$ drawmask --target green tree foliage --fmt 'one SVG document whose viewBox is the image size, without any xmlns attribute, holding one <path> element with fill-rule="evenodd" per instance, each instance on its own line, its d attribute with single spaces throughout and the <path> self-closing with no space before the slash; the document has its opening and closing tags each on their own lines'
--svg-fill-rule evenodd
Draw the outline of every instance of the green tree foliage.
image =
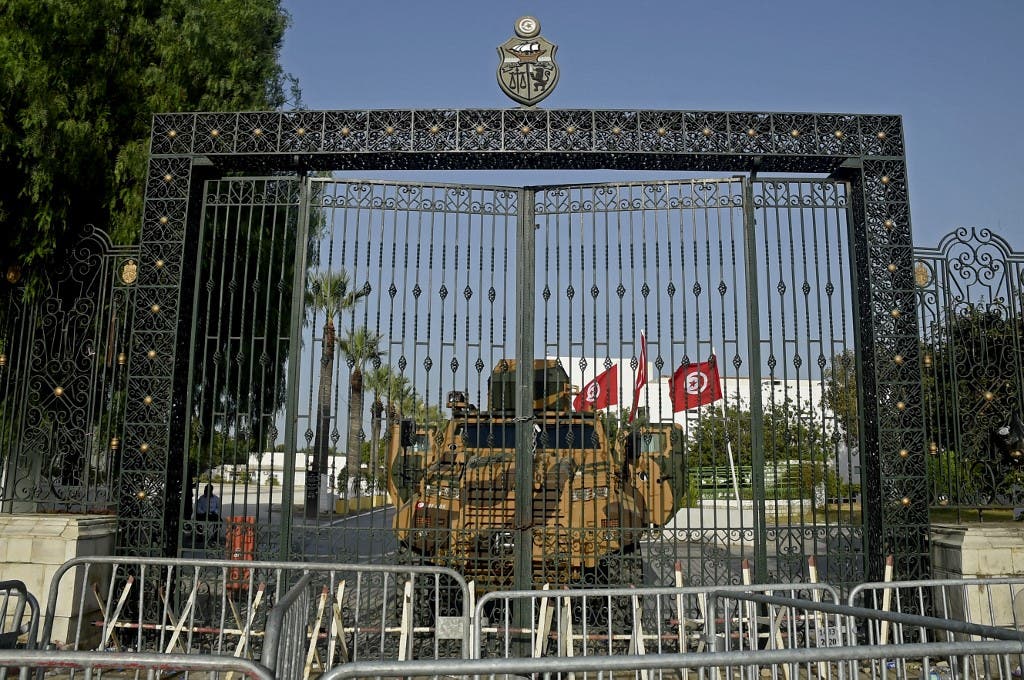
<svg viewBox="0 0 1024 680">
<path fill-rule="evenodd" d="M 40 269 L 89 223 L 108 231 L 117 243 L 133 242 L 139 230 L 151 114 L 164 111 L 269 109 L 283 106 L 290 80 L 282 71 L 277 59 L 288 18 L 276 0 L 7 0 L 0 10 L 0 251 L 6 261 Z"/>
<path fill-rule="evenodd" d="M 823 462 L 829 459 L 833 449 L 831 428 L 807 405 L 801 405 L 789 399 L 782 402 L 765 404 L 763 422 L 766 462 L 795 460 Z M 707 410 L 690 430 L 686 443 L 687 460 L 691 468 L 697 466 L 720 466 L 728 464 L 726 441 L 731 444 L 736 465 L 748 465 L 752 462 L 751 439 L 751 412 L 730 405 L 723 416 L 721 409 Z"/>
<path fill-rule="evenodd" d="M 846 349 L 832 357 L 832 362 L 824 369 L 822 404 L 836 416 L 836 420 L 847 443 L 855 445 L 858 438 L 859 421 L 857 395 L 856 355 L 854 349 Z"/>
<path fill-rule="evenodd" d="M 1024 330 L 1019 315 L 1014 319 L 1000 306 L 968 305 L 951 317 L 923 344 L 923 390 L 928 436 L 940 449 L 953 449 L 987 455 L 991 430 L 1007 424 L 1013 412 L 1022 413 L 1021 371 L 1024 366 Z"/>
<path fill-rule="evenodd" d="M 815 485 L 823 481 L 827 465 L 834 453 L 833 428 L 809 406 L 787 399 L 782 402 L 766 404 L 763 415 L 764 447 L 765 465 L 774 466 L 774 478 L 779 489 L 791 489 L 793 493 L 806 495 L 812 492 Z M 751 425 L 751 411 L 729 405 L 723 414 L 721 409 L 706 410 L 690 429 L 685 444 L 687 467 L 693 477 L 712 468 L 726 469 L 729 465 L 727 443 L 731 446 L 735 466 L 752 466 Z M 748 485 L 751 480 L 743 478 L 739 482 L 741 487 Z"/>
<path fill-rule="evenodd" d="M 407 378 L 392 371 L 391 367 L 383 364 L 365 373 L 364 378 L 364 387 L 373 394 L 373 400 L 370 407 L 371 416 L 370 425 L 369 461 L 370 469 L 375 472 L 379 469 L 381 457 L 380 446 L 382 430 L 386 411 L 385 400 L 392 405 L 406 393 L 411 392 L 411 386 Z"/>
<path fill-rule="evenodd" d="M 994 446 L 993 434 L 1000 428 L 1008 425 L 1014 415 L 1022 414 L 1022 384 L 1024 365 L 1024 333 L 1019 310 L 1009 310 L 1003 304 L 966 304 L 935 327 L 926 329 L 927 340 L 922 344 L 922 385 L 926 433 L 929 453 L 928 468 L 934 503 L 968 505 L 1009 502 L 1012 491 L 1021 487 L 1021 461 L 1008 459 Z"/>
<path fill-rule="evenodd" d="M 378 366 L 385 352 L 379 347 L 384 337 L 365 327 L 355 329 L 345 337 L 339 340 L 339 345 L 351 367 L 349 399 L 348 430 L 346 453 L 350 479 L 355 479 L 358 472 L 364 405 L 363 372 L 368 363 Z"/>
</svg>

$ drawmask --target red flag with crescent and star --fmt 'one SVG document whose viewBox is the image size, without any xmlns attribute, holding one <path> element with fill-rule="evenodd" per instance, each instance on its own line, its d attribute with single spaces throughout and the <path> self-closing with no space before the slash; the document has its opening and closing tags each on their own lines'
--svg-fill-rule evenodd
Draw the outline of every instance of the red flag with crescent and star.
<svg viewBox="0 0 1024 680">
<path fill-rule="evenodd" d="M 587 411 L 603 409 L 618 403 L 618 365 L 612 365 L 609 369 L 599 374 L 582 388 L 579 394 L 574 398 L 573 407 L 575 411 Z"/>
<path fill-rule="evenodd" d="M 687 364 L 677 368 L 669 382 L 669 389 L 674 412 L 683 411 L 710 404 L 722 398 L 721 382 L 716 363 L 713 357 L 710 361 Z"/>
</svg>

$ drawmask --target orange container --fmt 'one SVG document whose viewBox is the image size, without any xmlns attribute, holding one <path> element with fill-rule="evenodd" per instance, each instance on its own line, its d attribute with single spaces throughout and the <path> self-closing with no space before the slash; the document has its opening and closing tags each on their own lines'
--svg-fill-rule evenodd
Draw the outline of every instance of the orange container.
<svg viewBox="0 0 1024 680">
<path fill-rule="evenodd" d="M 233 516 L 225 518 L 225 546 L 227 558 L 233 560 L 253 560 L 255 556 L 255 516 Z M 232 567 L 228 571 L 226 587 L 232 590 L 247 589 L 249 585 L 249 569 Z"/>
</svg>

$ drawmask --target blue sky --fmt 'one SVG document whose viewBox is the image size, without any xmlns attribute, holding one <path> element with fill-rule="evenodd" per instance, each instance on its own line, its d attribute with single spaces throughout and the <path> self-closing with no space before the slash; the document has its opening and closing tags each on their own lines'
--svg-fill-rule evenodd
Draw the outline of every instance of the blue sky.
<svg viewBox="0 0 1024 680">
<path fill-rule="evenodd" d="M 514 19 L 528 13 L 540 19 L 543 36 L 557 44 L 562 79 L 541 108 L 613 108 L 890 113 L 904 117 L 914 239 L 918 246 L 933 246 L 956 226 L 989 227 L 1024 251 L 1024 237 L 1018 197 L 1024 187 L 1024 37 L 1024 3 L 1020 0 L 926 0 L 834 2 L 801 0 L 709 2 L 676 1 L 586 2 L 430 2 L 398 0 L 382 3 L 342 0 L 284 0 L 292 19 L 282 54 L 285 69 L 299 79 L 305 106 L 312 109 L 371 108 L 498 108 L 515 105 L 502 94 L 496 82 L 497 46 L 512 35 Z M 537 177 L 504 173 L 448 174 L 446 180 L 527 183 L 578 179 L 567 173 Z M 622 177 L 611 173 L 590 173 L 587 182 Z"/>
</svg>

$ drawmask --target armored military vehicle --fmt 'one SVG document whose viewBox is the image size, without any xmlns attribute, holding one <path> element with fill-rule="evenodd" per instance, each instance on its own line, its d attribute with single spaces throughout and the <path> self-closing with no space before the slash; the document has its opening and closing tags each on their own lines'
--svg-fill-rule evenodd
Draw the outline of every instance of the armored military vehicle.
<svg viewBox="0 0 1024 680">
<path fill-rule="evenodd" d="M 615 437 L 609 436 L 607 414 L 571 411 L 572 386 L 564 369 L 555 359 L 534 362 L 534 411 L 528 422 L 533 462 L 531 509 L 533 584 L 618 583 L 624 578 L 619 565 L 639 562 L 632 555 L 646 531 L 665 522 L 678 507 L 684 484 L 681 429 L 671 424 L 622 427 Z M 393 425 L 389 448 L 390 498 L 397 508 L 393 526 L 400 544 L 429 562 L 455 568 L 483 590 L 512 587 L 517 537 L 521 535 L 516 529 L 516 421 L 514 409 L 515 361 L 501 360 L 489 378 L 487 410 L 479 410 L 460 392 L 451 392 L 447 401 L 452 417 L 432 436 L 408 420 Z M 407 471 L 422 466 L 422 472 L 413 483 Z"/>
</svg>

